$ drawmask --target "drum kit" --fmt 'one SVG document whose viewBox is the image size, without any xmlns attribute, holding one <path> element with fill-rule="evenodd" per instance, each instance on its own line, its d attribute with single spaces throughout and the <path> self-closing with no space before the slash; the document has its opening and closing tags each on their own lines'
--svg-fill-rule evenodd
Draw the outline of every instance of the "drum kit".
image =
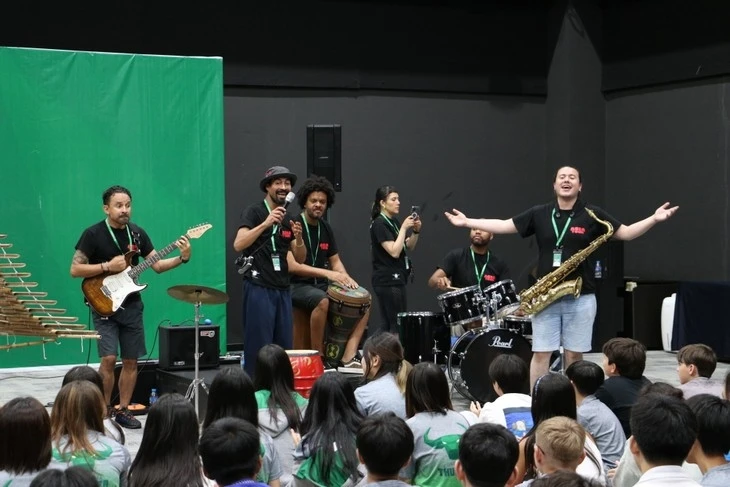
<svg viewBox="0 0 730 487">
<path fill-rule="evenodd" d="M 501 280 L 482 290 L 478 285 L 451 290 L 437 297 L 441 312 L 407 312 L 398 314 L 398 329 L 405 351 L 405 358 L 410 362 L 432 361 L 445 366 L 453 387 L 466 399 L 489 403 L 496 398 L 488 372 L 490 364 L 497 356 L 507 353 L 518 355 L 529 364 L 532 356 L 531 346 L 532 324 L 530 316 L 519 316 L 515 314 L 519 307 L 519 298 L 512 280 Z M 452 337 L 452 330 L 462 328 L 466 330 L 457 337 Z"/>
</svg>

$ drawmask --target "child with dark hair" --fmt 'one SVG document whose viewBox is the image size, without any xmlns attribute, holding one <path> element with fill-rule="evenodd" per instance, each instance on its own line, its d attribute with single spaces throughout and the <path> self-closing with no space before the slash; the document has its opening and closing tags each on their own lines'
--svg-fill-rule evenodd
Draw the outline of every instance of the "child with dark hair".
<svg viewBox="0 0 730 487">
<path fill-rule="evenodd" d="M 498 424 L 508 428 L 518 440 L 524 437 L 527 432 L 533 427 L 533 423 L 530 409 L 531 405 L 531 398 L 529 394 L 529 368 L 522 358 L 513 354 L 504 354 L 499 356 L 490 364 L 488 372 L 494 390 L 499 397 L 494 401 L 487 403 L 480 407 L 479 402 L 471 402 L 470 411 L 461 411 L 471 425 L 478 422 Z"/>
<path fill-rule="evenodd" d="M 103 394 L 104 389 L 103 380 L 98 371 L 88 366 L 76 366 L 69 370 L 65 375 L 62 382 L 62 387 L 72 381 L 81 380 L 86 380 L 97 386 Z M 104 434 L 116 440 L 121 444 L 125 444 L 125 435 L 122 428 L 111 416 L 107 410 L 107 414 L 104 419 Z"/>
<path fill-rule="evenodd" d="M 413 481 L 414 486 L 429 487 L 449 485 L 458 485 L 454 467 L 455 461 L 458 457 L 458 446 L 460 438 L 469 427 L 468 421 L 460 414 L 453 410 L 447 378 L 439 366 L 430 362 L 423 362 L 414 366 L 407 379 L 406 388 L 406 413 L 408 417 L 407 423 L 413 432 L 414 440 L 414 449 L 411 463 L 403 470 L 402 477 Z"/>
<path fill-rule="evenodd" d="M 556 472 L 551 475 L 537 479 L 529 485 L 532 487 L 603 487 L 599 482 L 585 478 L 575 472 L 567 470 L 562 470 Z"/>
<path fill-rule="evenodd" d="M 64 470 L 58 469 L 49 469 L 42 472 L 29 484 L 29 487 L 98 487 L 99 485 L 95 477 L 91 472 L 80 466 L 74 466 Z"/>
<path fill-rule="evenodd" d="M 677 371 L 680 383 L 679 389 L 683 391 L 685 400 L 697 394 L 711 394 L 721 398 L 723 393 L 724 388 L 722 382 L 711 379 L 717 364 L 717 356 L 712 348 L 704 344 L 691 344 L 685 346 L 680 349 L 677 355 L 677 360 L 678 364 Z"/>
<path fill-rule="evenodd" d="M 302 437 L 295 454 L 294 487 L 308 486 L 334 487 L 353 486 L 364 476 L 358 469 L 359 463 L 356 451 L 356 435 L 363 418 L 357 406 L 352 386 L 341 373 L 326 373 L 317 379 L 312 389 L 301 429 Z"/>
<path fill-rule="evenodd" d="M 51 460 L 51 425 L 48 413 L 43 405 L 36 399 L 32 397 L 20 397 L 9 400 L 0 410 L 0 485 L 27 485 L 38 473 L 47 468 Z"/>
<path fill-rule="evenodd" d="M 604 344 L 602 349 L 603 355 L 603 370 L 608 377 L 595 393 L 596 397 L 612 410 L 621 423 L 624 433 L 627 438 L 631 435 L 630 417 L 632 407 L 638 398 L 639 390 L 650 382 L 647 378 L 643 376 L 646 362 L 646 349 L 644 345 L 633 339 L 620 337 L 611 339 Z"/>
<path fill-rule="evenodd" d="M 211 422 L 201 435 L 199 449 L 205 475 L 216 482 L 219 487 L 229 486 L 268 487 L 267 484 L 259 482 L 255 480 L 262 465 L 260 454 L 260 440 L 259 433 L 256 427 L 247 421 L 234 417 L 225 417 Z"/>
<path fill-rule="evenodd" d="M 300 429 L 304 412 L 307 405 L 307 400 L 294 390 L 294 376 L 292 366 L 286 351 L 277 344 L 269 344 L 259 350 L 254 379 L 255 397 L 258 409 L 259 428 L 272 438 L 281 465 L 282 475 L 280 479 L 283 485 L 287 485 L 292 481 L 293 455 L 296 447 L 294 438 Z"/>
<path fill-rule="evenodd" d="M 385 331 L 368 338 L 363 347 L 362 369 L 366 383 L 355 390 L 355 395 L 359 409 L 364 416 L 391 411 L 405 420 L 405 401 L 403 395 L 406 379 L 410 364 L 404 360 L 404 353 L 403 348 L 397 335 Z"/>
<path fill-rule="evenodd" d="M 411 430 L 405 421 L 390 412 L 367 417 L 362 423 L 357 434 L 356 441 L 358 458 L 367 469 L 367 476 L 365 481 L 368 486 L 397 487 L 407 487 L 407 484 L 399 480 L 399 472 L 409 463 L 414 447 L 414 438 Z"/>
<path fill-rule="evenodd" d="M 694 413 L 698 424 L 698 432 L 697 439 L 686 460 L 698 465 L 703 474 L 700 484 L 705 487 L 726 487 L 730 485 L 730 463 L 725 459 L 725 455 L 730 449 L 730 402 L 709 394 L 698 394 L 687 400 L 687 404 Z"/>
<path fill-rule="evenodd" d="M 637 483 L 643 487 L 663 486 L 693 487 L 701 485 L 691 479 L 681 467 L 697 437 L 698 426 L 696 416 L 685 402 L 677 398 L 654 394 L 650 394 L 640 397 L 632 410 L 631 419 L 632 436 L 629 440 L 630 450 L 643 474 Z"/>
<path fill-rule="evenodd" d="M 513 434 L 501 425 L 481 423 L 470 427 L 462 436 L 459 442 L 459 457 L 455 464 L 455 471 L 457 479 L 466 487 L 479 487 L 483 486 L 498 487 L 514 485 L 517 475 L 516 465 L 519 455 L 518 443 Z"/>
<path fill-rule="evenodd" d="M 582 360 L 573 363 L 566 369 L 565 374 L 570 380 L 575 391 L 577 410 L 577 418 L 580 425 L 584 427 L 595 441 L 601 454 L 605 470 L 615 468 L 623 453 L 626 439 L 620 422 L 613 412 L 603 403 L 595 397 L 595 393 L 604 382 L 604 373 L 601 367 L 592 362 Z"/>
<path fill-rule="evenodd" d="M 253 382 L 245 371 L 237 367 L 221 369 L 212 381 L 208 395 L 208 402 L 203 427 L 205 429 L 216 420 L 225 417 L 236 417 L 247 421 L 259 428 L 259 410 L 255 394 Z M 261 447 L 262 467 L 258 473 L 257 480 L 267 483 L 271 486 L 278 486 L 283 472 L 276 447 L 272 438 L 266 433 L 259 429 Z"/>
</svg>

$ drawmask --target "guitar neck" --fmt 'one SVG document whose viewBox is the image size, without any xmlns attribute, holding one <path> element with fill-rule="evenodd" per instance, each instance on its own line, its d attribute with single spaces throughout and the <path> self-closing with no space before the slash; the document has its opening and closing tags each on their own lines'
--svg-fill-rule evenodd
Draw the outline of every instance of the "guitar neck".
<svg viewBox="0 0 730 487">
<path fill-rule="evenodd" d="M 149 268 L 162 259 L 175 249 L 177 248 L 174 241 L 162 249 L 156 252 L 156 254 L 144 260 L 144 261 L 133 267 L 131 269 L 128 273 L 130 277 L 134 278 L 138 277 L 141 273 Z"/>
</svg>

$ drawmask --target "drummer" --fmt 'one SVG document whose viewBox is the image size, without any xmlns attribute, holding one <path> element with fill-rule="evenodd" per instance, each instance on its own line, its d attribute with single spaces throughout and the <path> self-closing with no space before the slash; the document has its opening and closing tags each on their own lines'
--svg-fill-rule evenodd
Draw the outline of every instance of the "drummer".
<svg viewBox="0 0 730 487">
<path fill-rule="evenodd" d="M 505 262 L 492 253 L 489 249 L 489 244 L 493 237 L 492 233 L 477 229 L 470 229 L 470 246 L 453 249 L 447 253 L 440 265 L 428 280 L 429 286 L 445 292 L 478 285 L 482 291 L 495 283 L 509 278 L 509 271 Z"/>
<path fill-rule="evenodd" d="M 328 209 L 333 206 L 335 199 L 335 192 L 331 183 L 324 177 L 312 176 L 303 183 L 297 194 L 297 200 L 302 212 L 298 217 L 303 227 L 303 238 L 307 254 L 304 263 L 297 263 L 289 253 L 288 258 L 289 271 L 291 275 L 292 306 L 311 311 L 310 324 L 310 334 L 312 347 L 322 355 L 326 366 L 334 367 L 339 366 L 351 369 L 361 369 L 360 361 L 356 357 L 357 349 L 369 317 L 369 309 L 356 325 L 348 339 L 340 364 L 332 364 L 325 361 L 323 348 L 325 329 L 329 308 L 329 299 L 326 292 L 331 281 L 346 289 L 356 289 L 360 286 L 347 272 L 339 256 L 334 234 L 331 226 L 324 218 Z"/>
</svg>

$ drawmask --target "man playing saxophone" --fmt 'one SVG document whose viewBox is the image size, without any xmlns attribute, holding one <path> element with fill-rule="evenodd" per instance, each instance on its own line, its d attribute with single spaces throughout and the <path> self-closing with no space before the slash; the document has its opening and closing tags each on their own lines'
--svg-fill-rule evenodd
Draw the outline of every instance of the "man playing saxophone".
<svg viewBox="0 0 730 487">
<path fill-rule="evenodd" d="M 518 233 L 524 238 L 535 234 L 538 250 L 538 283 L 520 294 L 521 301 L 529 296 L 520 306 L 523 311 L 535 313 L 532 319 L 533 337 L 533 356 L 530 367 L 531 387 L 541 375 L 548 372 L 551 354 L 562 345 L 565 352 L 565 367 L 582 358 L 582 353 L 591 350 L 593 325 L 597 308 L 595 296 L 594 260 L 590 258 L 590 253 L 611 236 L 619 240 L 632 240 L 642 235 L 657 223 L 668 219 L 678 210 L 678 206 L 670 207 L 669 203 L 662 204 L 650 217 L 625 226 L 601 209 L 584 203 L 579 197 L 582 187 L 579 170 L 565 165 L 557 170 L 553 185 L 557 200 L 533 207 L 511 219 L 472 219 L 455 209 L 444 214 L 452 224 L 459 227 L 477 228 L 496 234 Z M 576 281 L 570 286 L 564 282 L 558 291 L 551 286 L 572 279 Z"/>
</svg>

